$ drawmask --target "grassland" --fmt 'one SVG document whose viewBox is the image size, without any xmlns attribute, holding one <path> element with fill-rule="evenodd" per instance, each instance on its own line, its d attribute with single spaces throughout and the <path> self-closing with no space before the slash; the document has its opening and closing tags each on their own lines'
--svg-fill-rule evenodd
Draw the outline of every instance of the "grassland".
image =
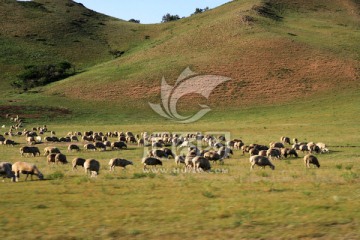
<svg viewBox="0 0 360 240">
<path fill-rule="evenodd" d="M 26 127 L 38 126 L 46 121 L 50 130 L 54 130 L 58 136 L 65 136 L 67 132 L 91 130 L 98 131 L 168 132 L 229 132 L 231 138 L 240 138 L 247 143 L 258 143 L 267 144 L 271 141 L 277 141 L 282 134 L 297 138 L 302 141 L 323 141 L 329 145 L 332 153 L 318 155 L 321 165 L 319 169 L 306 169 L 303 164 L 301 152 L 299 159 L 287 159 L 274 161 L 275 171 L 256 169 L 250 172 L 248 158 L 238 151 L 222 165 L 212 164 L 213 172 L 200 174 L 186 173 L 171 160 L 164 160 L 164 166 L 155 171 L 143 172 L 140 161 L 146 149 L 129 144 L 129 150 L 117 151 L 66 153 L 66 144 L 42 144 L 39 149 L 49 145 L 58 146 L 71 159 L 78 156 L 98 159 L 102 165 L 100 175 L 94 179 L 87 178 L 82 168 L 74 172 L 69 165 L 47 165 L 45 157 L 21 157 L 17 147 L 0 146 L 1 160 L 13 162 L 23 160 L 36 163 L 48 180 L 24 182 L 23 176 L 18 184 L 7 181 L 1 184 L 1 199 L 0 210 L 2 217 L 0 227 L 6 239 L 14 239 L 20 236 L 30 239 L 159 239 L 207 239 L 211 237 L 233 239 L 284 239 L 305 238 L 338 239 L 359 238 L 358 221 L 360 169 L 358 163 L 360 142 L 358 121 L 360 112 L 358 103 L 360 96 L 357 90 L 295 103 L 231 111 L 227 109 L 227 113 L 214 111 L 197 123 L 180 125 L 155 117 L 136 122 L 136 116 L 128 116 L 128 122 L 115 123 L 116 115 L 106 114 L 111 120 L 95 116 L 93 123 L 81 115 L 74 118 L 28 120 Z M 118 168 L 115 173 L 108 172 L 107 162 L 114 157 L 122 157 L 135 162 L 125 172 Z M 12 137 L 23 146 L 24 137 Z M 8 124 L 3 118 L 0 124 Z M 80 125 L 79 120 L 86 122 Z M 354 101 L 349 103 L 349 97 Z"/>
<path fill-rule="evenodd" d="M 267 145 L 283 136 L 296 137 L 301 141 L 326 142 L 331 153 L 318 155 L 321 165 L 319 169 L 305 169 L 301 157 L 274 161 L 276 170 L 262 169 L 249 170 L 248 155 L 244 156 L 238 151 L 222 165 L 213 164 L 211 173 L 186 173 L 171 160 L 163 160 L 164 166 L 155 171 L 144 172 L 140 161 L 147 149 L 130 144 L 128 150 L 116 151 L 68 153 L 65 144 L 42 144 L 37 146 L 42 150 L 45 146 L 54 145 L 60 148 L 70 160 L 78 156 L 98 159 L 102 165 L 98 178 L 87 178 L 82 168 L 72 172 L 70 165 L 47 165 L 45 157 L 20 157 L 19 147 L 25 145 L 25 137 L 11 137 L 20 144 L 12 148 L 0 145 L 0 161 L 16 162 L 22 160 L 35 163 L 45 175 L 46 181 L 24 181 L 24 175 L 17 184 L 7 179 L 0 184 L 0 228 L 4 239 L 202 239 L 356 239 L 360 238 L 359 223 L 360 169 L 358 164 L 360 141 L 359 43 L 359 2 L 350 0 L 332 1 L 270 0 L 270 16 L 263 15 L 264 2 L 254 0 L 234 1 L 207 12 L 166 24 L 146 25 L 130 23 L 98 14 L 71 2 L 37 0 L 39 8 L 20 6 L 14 1 L 0 1 L 0 10 L 2 26 L 0 56 L 0 126 L 7 125 L 0 133 L 4 133 L 11 124 L 4 114 L 20 115 L 28 129 L 45 124 L 60 137 L 71 131 L 86 131 L 179 132 L 228 133 L 231 138 L 241 138 L 246 144 L 258 143 Z M 160 103 L 160 81 L 163 76 L 172 85 L 181 72 L 188 66 L 198 74 L 213 74 L 230 77 L 231 81 L 216 88 L 206 102 L 213 110 L 196 123 L 182 124 L 163 119 L 150 109 L 148 102 Z M 9 84 L 22 66 L 31 63 L 40 63 L 60 60 L 75 62 L 81 73 L 71 78 L 21 94 L 10 89 Z M 113 157 L 123 157 L 135 163 L 126 170 L 109 173 L 107 163 Z M 190 94 L 179 103 L 182 113 L 194 113 L 198 101 L 205 102 Z M 126 51 L 123 56 L 114 60 L 109 50 Z"/>
</svg>

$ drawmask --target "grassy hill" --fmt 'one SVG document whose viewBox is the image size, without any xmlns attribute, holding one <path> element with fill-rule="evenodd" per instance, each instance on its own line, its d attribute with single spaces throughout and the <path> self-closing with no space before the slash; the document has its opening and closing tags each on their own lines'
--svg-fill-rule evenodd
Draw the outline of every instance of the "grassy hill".
<svg viewBox="0 0 360 240">
<path fill-rule="evenodd" d="M 2 1 L 1 6 L 6 13 L 15 8 L 15 14 L 5 17 L 5 34 L 0 35 L 2 40 L 8 43 L 1 57 L 2 62 L 7 62 L 1 67 L 10 70 L 9 78 L 26 63 L 53 61 L 65 59 L 73 62 L 86 71 L 68 79 L 37 89 L 37 94 L 8 94 L 8 81 L 1 81 L 7 91 L 7 98 L 18 104 L 43 105 L 45 100 L 47 106 L 61 106 L 76 114 L 83 115 L 93 110 L 104 112 L 109 115 L 121 112 L 130 114 L 135 120 L 140 114 L 133 113 L 135 108 L 149 119 L 154 115 L 147 102 L 160 102 L 160 85 L 163 75 L 171 86 L 180 74 L 188 66 L 195 72 L 201 74 L 212 74 L 230 77 L 231 81 L 221 85 L 214 90 L 208 101 L 193 94 L 181 99 L 179 108 L 196 108 L 197 103 L 205 103 L 214 109 L 241 109 L 245 107 L 280 104 L 296 101 L 301 101 L 318 96 L 325 96 L 332 92 L 358 88 L 360 48 L 358 43 L 360 39 L 359 18 L 359 2 L 350 0 L 334 1 L 294 1 L 280 0 L 266 1 L 246 0 L 231 2 L 215 9 L 174 22 L 152 25 L 133 24 L 101 15 L 71 1 L 37 1 L 30 3 L 21 3 L 14 1 Z M 126 51 L 123 56 L 112 60 L 110 50 Z M 64 18 L 64 13 L 70 16 Z"/>
<path fill-rule="evenodd" d="M 17 73 L 26 65 L 33 64 L 44 64 L 55 63 L 66 60 L 74 64 L 78 71 L 102 62 L 108 61 L 114 58 L 114 52 L 118 52 L 127 51 L 141 42 L 146 34 L 146 30 L 143 26 L 113 18 L 103 15 L 86 8 L 81 4 L 69 0 L 55 1 L 35 0 L 37 1 L 24 2 L 12 0 L 0 0 L 0 19 L 1 24 L 0 43 L 0 71 L 4 73 L 1 77 L 0 82 L 2 89 L 2 93 L 9 90 L 9 81 L 12 81 Z"/>
</svg>

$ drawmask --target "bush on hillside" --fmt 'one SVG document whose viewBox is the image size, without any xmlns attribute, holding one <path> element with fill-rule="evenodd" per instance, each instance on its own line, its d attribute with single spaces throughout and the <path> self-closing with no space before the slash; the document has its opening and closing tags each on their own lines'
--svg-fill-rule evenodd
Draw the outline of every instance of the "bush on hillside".
<svg viewBox="0 0 360 240">
<path fill-rule="evenodd" d="M 17 76 L 18 79 L 11 83 L 14 88 L 18 88 L 26 91 L 32 88 L 45 85 L 50 83 L 64 79 L 74 74 L 75 72 L 74 66 L 70 62 L 64 61 L 57 64 L 39 65 L 29 65 L 24 67 L 24 71 Z"/>
<path fill-rule="evenodd" d="M 163 23 L 166 22 L 175 21 L 180 19 L 179 15 L 172 15 L 168 13 L 162 17 L 162 21 Z"/>
<path fill-rule="evenodd" d="M 133 19 L 128 20 L 128 22 L 139 23 L 140 23 L 140 20 L 138 20 L 131 18 Z"/>
<path fill-rule="evenodd" d="M 196 8 L 194 13 L 191 15 L 193 15 L 197 14 L 202 13 L 209 10 L 209 7 L 207 7 L 203 9 L 199 8 Z"/>
</svg>

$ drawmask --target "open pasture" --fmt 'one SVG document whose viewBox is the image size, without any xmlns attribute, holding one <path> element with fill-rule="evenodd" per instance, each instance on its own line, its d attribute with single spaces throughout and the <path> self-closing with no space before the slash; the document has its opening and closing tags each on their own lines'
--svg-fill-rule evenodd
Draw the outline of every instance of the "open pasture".
<svg viewBox="0 0 360 240">
<path fill-rule="evenodd" d="M 291 239 L 295 238 L 350 239 L 358 238 L 360 183 L 359 153 L 360 147 L 357 121 L 359 112 L 357 104 L 351 104 L 344 98 L 335 99 L 331 97 L 319 100 L 333 104 L 319 106 L 310 101 L 305 104 L 312 107 L 311 111 L 304 110 L 297 104 L 230 112 L 226 116 L 215 111 L 203 120 L 192 124 L 180 125 L 158 120 L 151 123 L 116 125 L 82 125 L 78 124 L 79 119 L 55 121 L 48 123 L 48 129 L 56 132 L 56 136 L 63 137 L 70 131 L 131 131 L 135 134 L 145 131 L 151 132 L 228 132 L 231 138 L 241 138 L 245 144 L 256 143 L 267 145 L 272 141 L 279 141 L 280 136 L 296 137 L 301 141 L 325 142 L 329 146 L 330 154 L 317 154 L 321 167 L 306 169 L 303 162 L 304 153 L 299 153 L 299 157 L 272 161 L 276 167 L 273 172 L 270 168 L 250 170 L 249 156 L 236 149 L 231 159 L 225 159 L 224 164 L 213 164 L 211 173 L 185 173 L 182 166 L 177 166 L 173 159 L 163 160 L 163 166 L 144 172 L 141 159 L 147 150 L 134 144 L 128 144 L 128 150 L 67 152 L 65 143 L 46 143 L 37 145 L 41 151 L 47 146 L 57 146 L 67 156 L 69 163 L 74 157 L 95 158 L 101 163 L 100 174 L 95 178 L 89 178 L 81 167 L 73 171 L 70 163 L 66 165 L 47 164 L 46 159 L 43 155 L 35 157 L 20 157 L 19 148 L 25 145 L 25 137 L 12 137 L 19 145 L 12 147 L 0 146 L 1 161 L 24 161 L 35 163 L 44 175 L 46 180 L 25 181 L 22 174 L 18 183 L 12 183 L 8 178 L 0 184 L 1 201 L 0 210 L 2 217 L 0 227 L 6 239 L 14 239 L 20 236 L 29 239 L 166 239 L 200 239 L 219 238 L 235 239 L 244 238 Z M 114 157 L 124 158 L 134 162 L 134 166 L 128 166 L 126 172 L 118 167 L 111 173 L 107 162 Z M 39 126 L 41 120 L 28 121 L 27 127 Z M 353 94 L 352 102 L 356 102 L 358 94 Z M 305 118 L 310 112 L 315 113 L 312 118 Z M 83 149 L 84 142 L 76 143 Z"/>
</svg>

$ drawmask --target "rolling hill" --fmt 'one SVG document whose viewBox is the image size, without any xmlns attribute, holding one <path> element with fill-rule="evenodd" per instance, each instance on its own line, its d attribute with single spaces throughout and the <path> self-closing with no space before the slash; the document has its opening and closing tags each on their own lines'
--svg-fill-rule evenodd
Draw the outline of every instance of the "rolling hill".
<svg viewBox="0 0 360 240">
<path fill-rule="evenodd" d="M 140 111 L 153 114 L 147 102 L 160 102 L 160 84 L 163 76 L 172 86 L 181 72 L 187 67 L 199 74 L 212 74 L 231 78 L 231 80 L 217 87 L 210 96 L 209 100 L 204 99 L 197 94 L 190 94 L 180 100 L 180 109 L 191 108 L 198 103 L 205 103 L 214 109 L 241 109 L 247 107 L 290 103 L 359 88 L 360 50 L 359 1 L 347 0 L 336 1 L 274 0 L 268 1 L 246 0 L 233 1 L 201 14 L 197 14 L 179 21 L 152 25 L 145 25 L 130 23 L 99 14 L 71 1 L 36 1 L 29 3 L 19 3 L 15 1 L 1 1 L 2 22 L 6 23 L 1 38 L 4 46 L 0 59 L 4 73 L 8 72 L 2 80 L 3 92 L 7 99 L 18 99 L 21 104 L 42 105 L 45 99 L 46 105 L 63 107 L 78 112 L 94 109 L 104 111 L 104 105 L 109 110 L 105 113 Z M 37 89 L 35 93 L 27 93 L 20 96 L 9 92 L 9 88 L 5 86 L 19 69 L 26 63 L 53 61 L 63 59 L 74 62 L 83 72 L 65 80 Z M 114 59 L 108 51 L 113 50 L 125 51 L 121 57 Z M 11 10 L 15 14 L 7 15 Z"/>
</svg>

